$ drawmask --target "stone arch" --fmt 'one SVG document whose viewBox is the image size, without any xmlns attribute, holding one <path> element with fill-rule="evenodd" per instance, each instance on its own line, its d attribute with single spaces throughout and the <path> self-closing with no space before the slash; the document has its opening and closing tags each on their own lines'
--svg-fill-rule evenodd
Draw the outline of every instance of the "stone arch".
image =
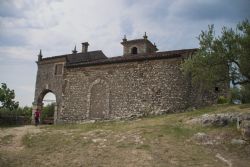
<svg viewBox="0 0 250 167">
<path fill-rule="evenodd" d="M 46 94 L 49 93 L 53 93 L 56 97 L 56 94 L 52 91 L 49 89 L 45 89 L 43 90 L 42 90 L 37 99 L 37 104 L 42 104 L 43 99 Z"/>
<path fill-rule="evenodd" d="M 90 85 L 88 91 L 87 97 L 88 101 L 87 104 L 87 118 L 92 119 L 105 119 L 109 118 L 109 112 L 110 108 L 109 101 L 110 92 L 109 90 L 109 86 L 106 81 L 105 81 L 101 79 L 97 79 L 92 83 Z"/>
<path fill-rule="evenodd" d="M 58 98 L 57 94 L 53 91 L 49 89 L 43 89 L 38 95 L 36 99 L 33 104 L 32 121 L 34 124 L 34 113 L 37 109 L 42 110 L 43 106 L 43 100 L 45 96 L 47 93 L 51 93 L 54 94 L 56 100 L 54 115 L 54 124 L 55 124 L 57 120 L 58 106 Z"/>
<path fill-rule="evenodd" d="M 138 54 L 138 48 L 136 47 L 132 47 L 131 50 L 131 54 Z"/>
</svg>

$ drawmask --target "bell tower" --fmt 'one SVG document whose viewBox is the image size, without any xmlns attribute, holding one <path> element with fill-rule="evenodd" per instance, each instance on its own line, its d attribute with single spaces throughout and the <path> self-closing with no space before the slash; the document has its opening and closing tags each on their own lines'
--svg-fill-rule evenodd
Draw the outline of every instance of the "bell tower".
<svg viewBox="0 0 250 167">
<path fill-rule="evenodd" d="M 157 51 L 159 51 L 158 50 L 155 44 L 152 44 L 152 42 L 148 40 L 148 35 L 147 37 L 146 31 L 142 39 L 127 40 L 126 35 L 124 37 L 122 42 L 121 43 L 123 46 L 123 56 L 134 56 L 138 54 L 142 54 L 153 53 Z"/>
</svg>

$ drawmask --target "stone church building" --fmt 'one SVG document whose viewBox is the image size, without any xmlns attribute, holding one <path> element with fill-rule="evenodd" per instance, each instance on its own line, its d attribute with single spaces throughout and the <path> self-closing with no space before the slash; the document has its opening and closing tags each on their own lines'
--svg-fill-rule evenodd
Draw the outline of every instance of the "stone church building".
<svg viewBox="0 0 250 167">
<path fill-rule="evenodd" d="M 36 79 L 35 95 L 33 105 L 34 112 L 37 108 L 42 109 L 44 96 L 50 91 L 56 96 L 56 109 L 54 115 L 54 123 L 77 123 L 82 121 L 91 120 L 116 119 L 134 117 L 183 111 L 188 108 L 203 104 L 212 103 L 214 102 L 218 89 L 209 94 L 201 94 L 191 86 L 190 78 L 185 78 L 180 70 L 180 66 L 183 60 L 195 53 L 196 49 L 189 49 L 169 51 L 158 52 L 156 45 L 149 41 L 146 33 L 141 39 L 127 40 L 125 36 L 121 43 L 123 47 L 123 55 L 116 57 L 108 57 L 100 50 L 92 51 L 88 51 L 88 42 L 82 43 L 82 51 L 78 53 L 75 48 L 70 55 L 68 54 L 52 57 L 43 58 L 41 51 L 38 57 L 37 65 L 38 69 Z"/>
</svg>

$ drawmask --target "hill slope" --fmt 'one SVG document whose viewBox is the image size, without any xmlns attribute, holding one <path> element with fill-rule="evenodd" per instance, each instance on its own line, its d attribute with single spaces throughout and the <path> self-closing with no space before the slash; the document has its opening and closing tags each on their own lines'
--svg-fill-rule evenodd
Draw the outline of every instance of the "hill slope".
<svg viewBox="0 0 250 167">
<path fill-rule="evenodd" d="M 190 120 L 197 118 L 204 114 L 208 114 L 234 112 L 250 112 L 250 105 L 244 105 L 232 106 L 230 105 L 220 105 L 190 112 L 166 115 L 127 121 L 120 121 L 89 123 L 78 125 L 63 125 L 43 126 L 37 127 L 31 126 L 27 126 L 11 128 L 0 128 L 0 166 L 59 166 L 129 166 L 169 166 L 173 167 L 178 166 L 192 166 L 220 167 L 227 166 L 248 167 L 250 163 L 250 143 L 238 144 L 233 144 L 232 141 L 241 138 L 240 132 L 237 131 L 236 124 L 232 123 L 225 126 L 202 126 L 199 124 L 189 124 Z"/>
</svg>

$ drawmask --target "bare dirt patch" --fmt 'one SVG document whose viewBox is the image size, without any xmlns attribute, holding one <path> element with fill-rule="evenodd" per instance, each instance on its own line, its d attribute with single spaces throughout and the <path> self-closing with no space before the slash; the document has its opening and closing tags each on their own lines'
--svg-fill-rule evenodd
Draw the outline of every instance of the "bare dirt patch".
<svg viewBox="0 0 250 167">
<path fill-rule="evenodd" d="M 0 150 L 17 151 L 22 150 L 24 147 L 22 143 L 22 138 L 27 134 L 34 134 L 42 132 L 40 131 L 42 130 L 38 127 L 33 126 L 29 125 L 25 126 L 10 128 L 6 128 L 0 129 Z"/>
</svg>

